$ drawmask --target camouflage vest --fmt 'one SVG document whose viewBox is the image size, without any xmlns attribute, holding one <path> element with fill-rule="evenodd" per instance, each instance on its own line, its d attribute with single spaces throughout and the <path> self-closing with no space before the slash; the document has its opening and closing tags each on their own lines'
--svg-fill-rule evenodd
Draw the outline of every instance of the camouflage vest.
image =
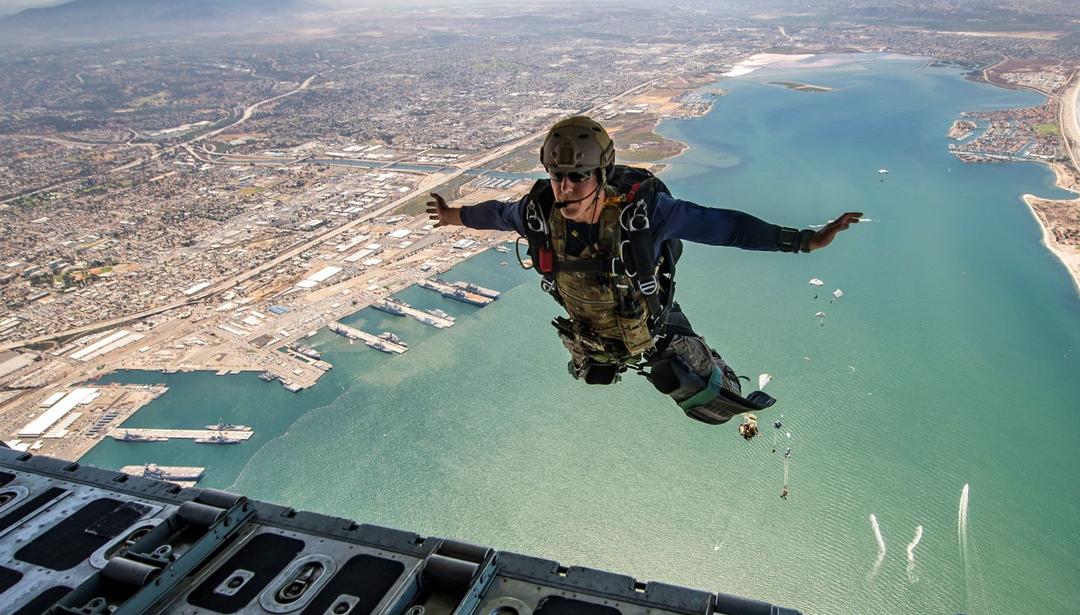
<svg viewBox="0 0 1080 615">
<path fill-rule="evenodd" d="M 564 271 L 557 267 L 554 276 L 556 297 L 562 304 L 573 321 L 577 340 L 596 360 L 607 362 L 620 362 L 640 355 L 653 347 L 654 341 L 649 325 L 650 310 L 647 302 L 632 278 L 625 273 Z M 619 199 L 609 197 L 602 210 L 599 221 L 599 236 L 577 256 L 567 254 L 567 222 L 559 209 L 553 209 L 549 219 L 552 247 L 557 263 L 572 263 L 576 261 L 611 258 L 619 255 L 624 233 L 618 221 L 621 210 Z"/>
</svg>

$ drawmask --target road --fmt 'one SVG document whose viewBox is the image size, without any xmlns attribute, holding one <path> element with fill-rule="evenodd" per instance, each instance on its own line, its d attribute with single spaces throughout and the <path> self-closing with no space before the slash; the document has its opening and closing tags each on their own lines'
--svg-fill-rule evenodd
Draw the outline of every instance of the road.
<svg viewBox="0 0 1080 615">
<path fill-rule="evenodd" d="M 1059 121 L 1065 148 L 1075 173 L 1080 177 L 1080 111 L 1076 108 L 1080 102 L 1080 71 L 1074 71 L 1067 83 L 1069 84 L 1061 98 Z"/>
</svg>

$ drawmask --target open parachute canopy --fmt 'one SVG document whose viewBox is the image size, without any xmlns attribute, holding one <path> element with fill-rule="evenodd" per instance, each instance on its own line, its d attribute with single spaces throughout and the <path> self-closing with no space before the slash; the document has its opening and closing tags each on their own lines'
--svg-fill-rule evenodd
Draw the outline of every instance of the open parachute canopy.
<svg viewBox="0 0 1080 615">
<path fill-rule="evenodd" d="M 817 278 L 813 278 L 809 280 L 808 284 L 814 286 L 819 287 L 824 285 L 823 281 Z"/>
</svg>

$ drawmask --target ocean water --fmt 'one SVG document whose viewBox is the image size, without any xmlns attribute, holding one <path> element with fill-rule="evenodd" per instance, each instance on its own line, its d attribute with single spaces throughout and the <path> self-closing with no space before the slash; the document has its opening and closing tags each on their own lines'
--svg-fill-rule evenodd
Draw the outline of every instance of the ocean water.
<svg viewBox="0 0 1080 615">
<path fill-rule="evenodd" d="M 558 310 L 509 254 L 485 253 L 459 266 L 449 275 L 503 291 L 502 299 L 477 309 L 414 287 L 399 296 L 416 306 L 439 307 L 459 317 L 448 331 L 364 309 L 346 321 L 370 331 L 393 330 L 412 347 L 404 356 L 387 356 L 324 331 L 310 341 L 336 366 L 315 388 L 294 395 L 250 375 L 119 373 L 108 380 L 169 383 L 171 391 L 126 422 L 131 426 L 200 426 L 223 418 L 255 427 L 253 440 L 225 448 L 181 442 L 146 444 L 103 442 L 84 461 L 108 467 L 144 462 L 208 465 L 206 484 L 306 509 L 608 569 L 638 577 L 757 597 L 814 613 L 1069 613 L 1080 600 L 1080 495 L 1074 488 L 1078 473 L 1080 301 L 1063 266 L 1040 244 L 1041 233 L 1019 195 L 1062 196 L 1047 168 L 1032 164 L 965 165 L 948 154 L 945 132 L 961 111 L 1040 104 L 1040 96 L 968 82 L 956 71 L 928 68 L 919 59 L 870 56 L 826 68 L 761 71 L 719 84 L 732 90 L 702 119 L 664 122 L 659 132 L 691 144 L 663 176 L 677 196 L 704 204 L 739 209 L 787 226 L 818 225 L 847 210 L 869 217 L 819 253 L 791 255 L 689 245 L 679 266 L 678 298 L 696 328 L 743 375 L 771 372 L 776 407 L 760 414 L 763 435 L 745 443 L 732 424 L 713 428 L 693 422 L 636 375 L 612 387 L 590 387 L 572 380 L 565 372 L 567 356 L 547 322 Z M 799 93 L 768 83 L 774 80 L 802 81 L 835 88 L 828 94 Z M 785 448 L 790 446 L 789 500 L 781 501 Z M 886 550 L 881 557 L 870 515 L 875 515 Z M 961 532 L 960 492 L 970 489 Z M 909 560 L 906 550 L 921 525 L 924 531 Z M 811 276 L 826 281 L 815 301 Z M 782 413 L 782 431 L 770 426 Z M 846 295 L 830 303 L 834 288 Z"/>
</svg>

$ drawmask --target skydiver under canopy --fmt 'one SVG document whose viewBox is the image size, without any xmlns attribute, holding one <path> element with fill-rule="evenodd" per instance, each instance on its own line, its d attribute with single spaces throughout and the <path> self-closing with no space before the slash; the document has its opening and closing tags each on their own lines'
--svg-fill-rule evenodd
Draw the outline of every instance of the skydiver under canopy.
<svg viewBox="0 0 1080 615">
<path fill-rule="evenodd" d="M 515 202 L 491 200 L 466 208 L 449 208 L 441 195 L 433 193 L 426 209 L 436 226 L 463 225 L 471 228 L 513 231 L 526 238 L 533 266 L 541 276 L 541 285 L 568 313 L 552 322 L 571 357 L 568 368 L 572 376 L 589 384 L 613 384 L 629 369 L 642 374 L 660 391 L 670 396 L 689 417 L 710 424 L 722 424 L 736 415 L 770 407 L 776 400 L 759 390 L 742 397 L 740 378 L 691 326 L 674 297 L 674 268 L 682 250 L 681 240 L 760 251 L 808 252 L 827 247 L 839 233 L 858 221 L 861 212 L 848 212 L 816 231 L 775 226 L 741 211 L 706 207 L 674 198 L 663 182 L 644 169 L 615 165 L 615 145 L 602 125 L 583 115 L 561 120 L 550 129 L 540 149 L 540 160 L 549 177 L 536 182 L 527 195 Z"/>
<path fill-rule="evenodd" d="M 753 414 L 747 414 L 743 423 L 739 425 L 739 434 L 746 440 L 750 440 L 759 434 L 756 416 Z"/>
</svg>

